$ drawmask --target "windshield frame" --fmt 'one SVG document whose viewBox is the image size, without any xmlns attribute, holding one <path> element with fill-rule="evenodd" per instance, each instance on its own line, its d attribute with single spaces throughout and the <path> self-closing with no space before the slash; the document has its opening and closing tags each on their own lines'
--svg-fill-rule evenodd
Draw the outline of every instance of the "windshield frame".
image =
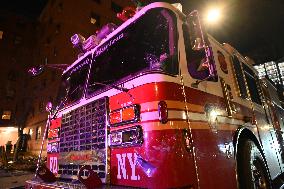
<svg viewBox="0 0 284 189">
<path fill-rule="evenodd" d="M 88 83 L 86 89 L 86 99 L 104 92 L 112 88 L 113 85 L 117 86 L 135 78 L 139 77 L 143 75 L 155 73 L 160 73 L 171 76 L 176 77 L 179 73 L 180 68 L 178 54 L 179 50 L 179 42 L 178 44 L 179 38 L 178 17 L 176 13 L 170 9 L 163 7 L 158 7 L 160 8 L 151 9 L 147 11 L 144 15 L 140 17 L 136 20 L 125 27 L 110 38 L 97 48 L 96 49 L 93 54 L 93 60 L 91 64 L 88 79 Z M 167 44 L 166 48 L 169 50 L 167 52 L 171 55 L 167 57 L 172 62 L 168 63 L 171 68 L 172 66 L 174 71 L 164 70 L 156 70 L 148 65 L 141 69 L 137 71 L 128 73 L 125 70 L 126 75 L 120 76 L 117 80 L 116 78 L 112 79 L 110 77 L 111 82 L 107 82 L 104 80 L 99 80 L 95 79 L 92 81 L 91 77 L 94 68 L 92 67 L 103 62 L 96 62 L 97 57 L 105 55 L 102 54 L 107 53 L 109 46 L 111 49 L 113 44 L 118 43 L 123 40 L 123 36 L 129 33 L 135 37 L 135 35 L 131 33 L 131 27 L 136 27 L 137 23 L 145 17 L 146 17 L 148 13 L 155 12 L 153 11 L 159 12 L 163 17 L 163 18 L 167 24 L 166 26 L 167 30 L 166 35 L 167 33 Z M 97 89 L 91 90 L 90 87 L 96 82 L 104 83 L 111 86 L 102 86 Z M 165 15 L 163 11 L 167 12 Z M 157 27 L 155 24 L 153 28 Z M 98 67 L 103 67 L 102 65 Z"/>
<path fill-rule="evenodd" d="M 59 89 L 57 94 L 56 101 L 57 106 L 60 106 L 63 102 L 63 107 L 61 108 L 65 108 L 71 106 L 80 102 L 82 100 L 81 99 L 85 98 L 86 94 L 86 89 L 88 81 L 88 76 L 90 71 L 90 67 L 92 62 L 91 56 L 87 56 L 82 59 L 81 59 L 80 63 L 74 66 L 70 69 L 62 74 Z M 71 94 L 72 96 L 78 89 L 79 85 L 78 85 L 72 89 L 67 90 L 70 88 L 70 83 L 68 87 L 67 84 L 68 86 L 66 79 L 67 80 L 68 77 L 71 78 L 70 75 L 71 77 L 73 73 L 78 74 L 78 70 L 84 68 L 84 66 L 86 66 L 85 71 L 86 71 L 85 76 L 82 74 L 80 75 L 85 78 L 81 80 L 81 87 L 82 91 L 80 95 L 75 99 L 70 102 L 68 102 Z"/>
</svg>

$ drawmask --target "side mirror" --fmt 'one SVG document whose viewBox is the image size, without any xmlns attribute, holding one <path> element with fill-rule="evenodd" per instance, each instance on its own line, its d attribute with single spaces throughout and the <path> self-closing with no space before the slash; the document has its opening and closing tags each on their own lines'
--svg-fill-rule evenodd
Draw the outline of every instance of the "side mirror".
<svg viewBox="0 0 284 189">
<path fill-rule="evenodd" d="M 202 27 L 201 20 L 200 22 L 199 14 L 197 10 L 194 10 L 187 16 L 186 20 L 189 33 L 190 37 L 191 46 L 193 51 L 197 51 L 197 53 L 198 53 L 202 51 L 204 52 L 199 54 L 203 54 L 203 57 L 200 57 L 200 61 L 198 66 L 197 71 L 201 71 L 208 70 L 209 73 L 207 78 L 210 79 L 214 78 L 217 74 L 216 75 L 216 70 L 213 53 L 210 43 L 205 32 L 204 34 L 204 30 L 205 31 Z"/>
<path fill-rule="evenodd" d="M 187 16 L 187 20 L 186 18 L 188 24 L 190 35 L 191 46 L 193 50 L 197 51 L 205 48 L 206 46 L 203 33 L 202 27 L 200 21 L 199 14 L 197 10 L 194 10 Z"/>
</svg>

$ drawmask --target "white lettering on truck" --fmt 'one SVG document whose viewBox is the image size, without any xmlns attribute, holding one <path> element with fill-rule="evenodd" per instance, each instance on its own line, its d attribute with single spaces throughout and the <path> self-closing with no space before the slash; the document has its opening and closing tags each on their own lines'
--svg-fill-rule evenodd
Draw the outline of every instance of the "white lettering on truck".
<svg viewBox="0 0 284 189">
<path fill-rule="evenodd" d="M 50 157 L 50 171 L 53 173 L 58 173 L 57 167 L 58 165 L 57 157 Z"/>
<path fill-rule="evenodd" d="M 117 179 L 129 179 L 129 177 L 127 173 L 126 164 L 126 157 L 127 157 L 129 164 L 131 168 L 131 173 L 130 180 L 140 180 L 140 176 L 138 175 L 136 175 L 136 170 L 137 154 L 135 153 L 124 153 L 122 154 L 116 154 L 118 164 L 117 168 L 118 167 Z"/>
</svg>

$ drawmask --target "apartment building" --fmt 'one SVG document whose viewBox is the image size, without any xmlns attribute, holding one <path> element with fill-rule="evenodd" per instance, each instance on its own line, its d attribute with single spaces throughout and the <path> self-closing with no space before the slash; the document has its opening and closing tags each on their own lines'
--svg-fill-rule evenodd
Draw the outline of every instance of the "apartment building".
<svg viewBox="0 0 284 189">
<path fill-rule="evenodd" d="M 103 26 L 108 23 L 121 24 L 120 20 L 116 18 L 116 14 L 124 9 L 122 8 L 134 4 L 129 0 L 84 0 L 80 1 L 72 0 L 65 1 L 61 0 L 50 0 L 45 7 L 39 19 L 39 24 L 36 29 L 35 33 L 37 42 L 33 59 L 33 65 L 36 66 L 42 64 L 71 64 L 76 60 L 79 52 L 75 49 L 73 47 L 70 39 L 73 34 L 78 33 L 86 38 L 93 34 Z M 28 145 L 29 151 L 35 154 L 39 152 L 47 118 L 47 113 L 45 110 L 45 106 L 48 101 L 55 103 L 56 96 L 60 81 L 60 78 L 62 71 L 50 68 L 45 70 L 42 74 L 32 79 L 30 87 L 32 91 L 33 101 L 32 107 L 28 117 L 24 131 L 24 133 L 31 135 Z"/>
</svg>

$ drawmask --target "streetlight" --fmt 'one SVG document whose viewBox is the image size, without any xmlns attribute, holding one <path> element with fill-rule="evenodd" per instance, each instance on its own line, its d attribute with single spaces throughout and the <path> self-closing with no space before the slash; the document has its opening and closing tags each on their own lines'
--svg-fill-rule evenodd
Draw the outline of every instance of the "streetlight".
<svg viewBox="0 0 284 189">
<path fill-rule="evenodd" d="M 221 10 L 218 8 L 213 8 L 209 9 L 207 13 L 206 20 L 208 24 L 214 24 L 218 22 L 219 20 L 220 22 L 221 16 Z"/>
</svg>

